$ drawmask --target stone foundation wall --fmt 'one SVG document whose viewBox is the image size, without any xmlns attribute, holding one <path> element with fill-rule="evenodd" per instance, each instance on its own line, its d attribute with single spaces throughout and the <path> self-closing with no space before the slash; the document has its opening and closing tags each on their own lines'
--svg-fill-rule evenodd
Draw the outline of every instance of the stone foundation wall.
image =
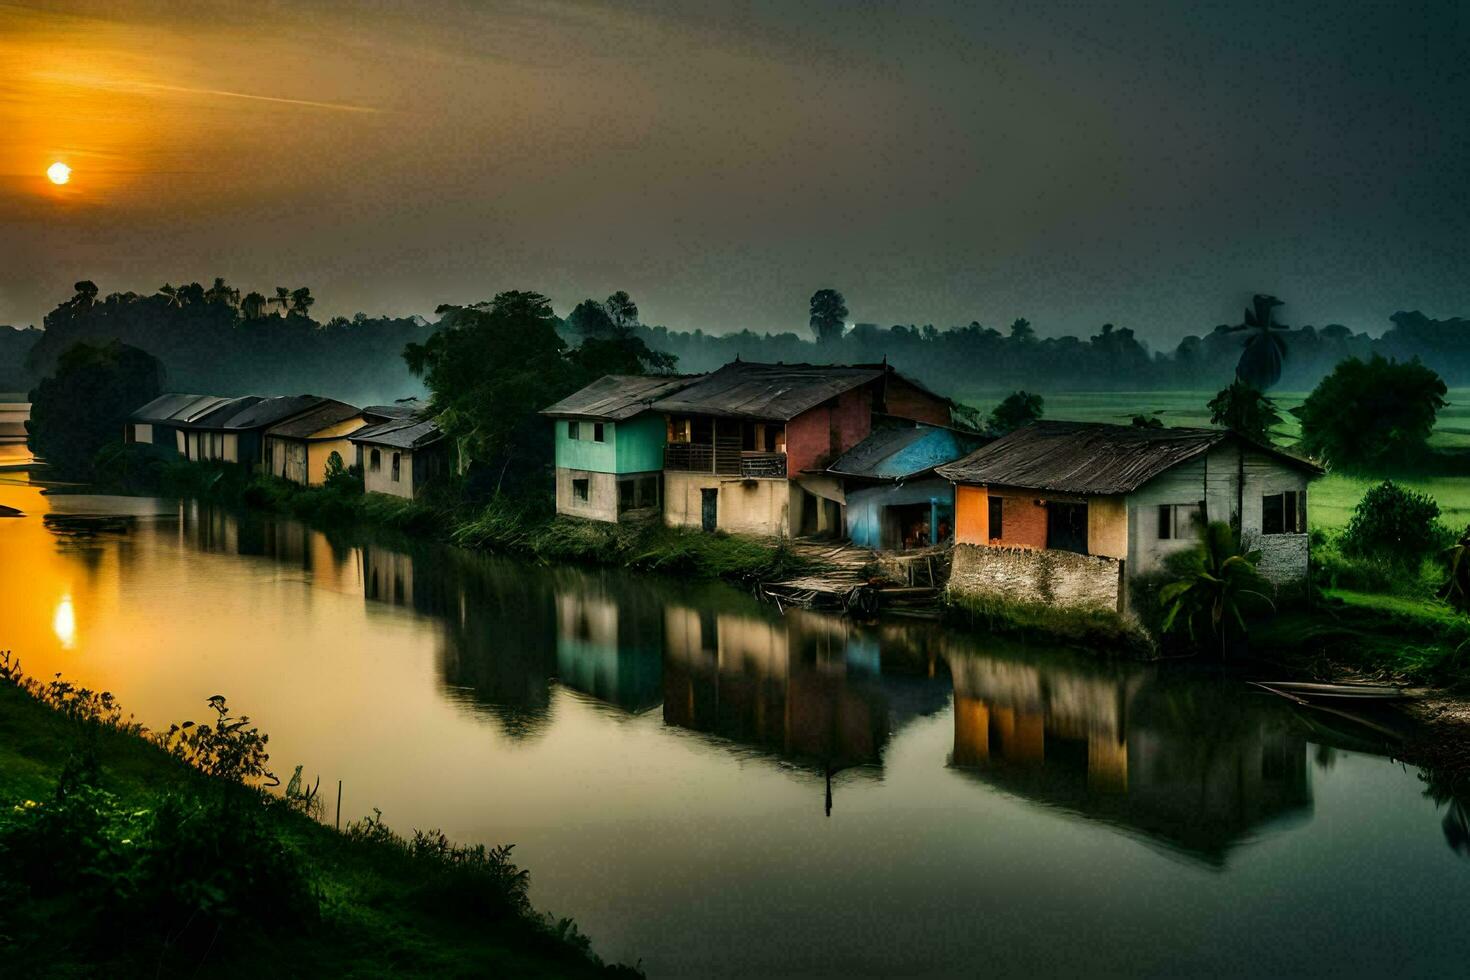
<svg viewBox="0 0 1470 980">
<path fill-rule="evenodd" d="M 960 544 L 955 546 L 949 582 L 949 591 L 963 595 L 991 595 L 1013 601 L 1041 603 L 1064 606 L 1089 607 L 1118 611 L 1122 562 L 1116 559 L 1049 550 Z"/>
<path fill-rule="evenodd" d="M 1244 542 L 1247 550 L 1261 550 L 1261 559 L 1257 567 L 1263 576 L 1278 586 L 1297 583 L 1308 577 L 1309 539 L 1307 534 L 1275 534 L 1267 535 L 1246 533 Z"/>
</svg>

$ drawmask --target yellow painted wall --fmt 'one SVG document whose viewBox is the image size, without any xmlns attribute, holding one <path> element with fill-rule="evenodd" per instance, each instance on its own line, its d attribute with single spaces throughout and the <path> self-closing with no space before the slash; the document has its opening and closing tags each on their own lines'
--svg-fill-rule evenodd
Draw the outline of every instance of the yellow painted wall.
<svg viewBox="0 0 1470 980">
<path fill-rule="evenodd" d="M 772 536 L 789 536 L 789 519 L 792 491 L 790 483 L 784 479 L 757 479 L 749 480 L 699 473 L 665 472 L 665 522 L 673 526 L 701 527 L 702 521 L 702 490 L 708 488 L 718 489 L 717 528 L 732 532 Z"/>
<path fill-rule="evenodd" d="M 1123 559 L 1128 558 L 1128 510 L 1124 496 L 1106 496 L 1088 498 L 1088 549 L 1090 554 Z"/>
</svg>

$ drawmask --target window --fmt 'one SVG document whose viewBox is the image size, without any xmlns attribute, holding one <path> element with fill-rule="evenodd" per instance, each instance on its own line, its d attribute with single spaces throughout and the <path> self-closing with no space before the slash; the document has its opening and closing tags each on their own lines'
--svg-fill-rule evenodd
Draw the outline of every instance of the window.
<svg viewBox="0 0 1470 980">
<path fill-rule="evenodd" d="M 572 497 L 575 502 L 584 503 L 588 502 L 589 498 L 590 484 L 589 479 L 583 478 L 572 480 Z"/>
<path fill-rule="evenodd" d="M 572 420 L 567 422 L 567 435 L 569 440 L 578 440 L 580 437 L 579 432 L 580 426 L 578 421 Z"/>
<path fill-rule="evenodd" d="M 605 441 L 605 437 L 604 424 L 599 422 L 593 424 L 593 441 L 601 443 Z"/>
<path fill-rule="evenodd" d="M 988 539 L 999 539 L 1004 536 L 1003 527 L 1003 498 L 993 495 L 988 497 Z"/>
<path fill-rule="evenodd" d="M 379 472 L 381 469 L 381 454 L 379 449 L 375 448 L 371 450 L 369 460 L 369 467 L 372 472 Z"/>
<path fill-rule="evenodd" d="M 1193 538 L 1196 527 L 1204 523 L 1205 505 L 1201 502 L 1196 504 L 1163 504 L 1158 506 L 1158 515 L 1157 534 L 1158 540 L 1171 540 Z"/>
<path fill-rule="evenodd" d="M 391 463 L 391 480 L 394 482 L 400 482 L 401 462 L 401 454 L 396 452 L 392 454 Z"/>
<path fill-rule="evenodd" d="M 1306 491 L 1286 491 L 1278 494 L 1264 495 L 1262 499 L 1262 534 L 1306 533 Z"/>
<path fill-rule="evenodd" d="M 673 418 L 669 419 L 668 441 L 672 443 L 687 443 L 691 441 L 690 437 L 691 433 L 690 418 Z"/>
</svg>

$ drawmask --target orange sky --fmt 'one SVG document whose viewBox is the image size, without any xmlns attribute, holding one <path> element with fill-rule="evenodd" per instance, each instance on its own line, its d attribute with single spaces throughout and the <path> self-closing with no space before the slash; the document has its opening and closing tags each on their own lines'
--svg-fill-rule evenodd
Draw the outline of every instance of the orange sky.
<svg viewBox="0 0 1470 980">
<path fill-rule="evenodd" d="M 1470 76 L 1450 71 L 1470 41 L 1470 20 L 1455 0 L 1430 0 L 1409 12 L 1362 0 L 1245 1 L 1212 7 L 1104 0 L 1055 15 L 1009 0 L 857 7 L 823 0 L 765 0 L 687 5 L 664 0 L 421 0 L 417 2 L 76 0 L 0 3 L 0 323 L 35 323 L 85 276 L 111 292 L 223 275 L 245 289 L 310 284 L 322 313 L 430 313 L 439 303 L 476 301 L 505 288 L 540 288 L 565 312 L 579 299 L 628 288 L 649 321 L 685 329 L 804 329 L 806 298 L 821 285 L 842 288 L 857 321 L 1002 324 L 1026 314 L 1042 333 L 1088 333 L 1106 320 L 1167 340 L 1225 321 L 1254 290 L 1286 297 L 1297 321 L 1379 330 L 1399 307 L 1446 316 L 1470 312 L 1466 250 Z M 72 183 L 56 189 L 42 175 L 54 159 L 73 167 Z"/>
</svg>

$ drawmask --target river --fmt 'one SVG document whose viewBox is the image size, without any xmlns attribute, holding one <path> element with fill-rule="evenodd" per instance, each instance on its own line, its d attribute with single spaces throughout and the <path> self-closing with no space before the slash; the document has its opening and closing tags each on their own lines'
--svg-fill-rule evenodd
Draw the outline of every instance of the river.
<svg viewBox="0 0 1470 980">
<path fill-rule="evenodd" d="M 457 841 L 514 842 L 538 908 L 575 918 L 605 958 L 642 962 L 651 976 L 1335 974 L 1457 974 L 1466 964 L 1465 896 L 1470 877 L 1462 809 L 1433 797 L 1420 773 L 1385 758 L 1367 741 L 1209 668 L 1115 664 L 897 621 L 872 628 L 820 614 L 775 611 L 726 586 L 519 564 L 435 548 L 400 550 L 336 538 L 285 520 L 165 500 L 42 493 L 18 472 L 0 472 L 0 500 L 25 516 L 0 520 L 0 640 L 38 677 L 54 673 L 111 691 L 149 727 L 206 715 L 205 698 L 220 692 L 268 732 L 274 768 L 319 776 L 330 820 L 341 779 L 344 820 L 378 810 L 395 829 L 439 827 Z M 68 515 L 122 516 L 94 533 Z"/>
</svg>

